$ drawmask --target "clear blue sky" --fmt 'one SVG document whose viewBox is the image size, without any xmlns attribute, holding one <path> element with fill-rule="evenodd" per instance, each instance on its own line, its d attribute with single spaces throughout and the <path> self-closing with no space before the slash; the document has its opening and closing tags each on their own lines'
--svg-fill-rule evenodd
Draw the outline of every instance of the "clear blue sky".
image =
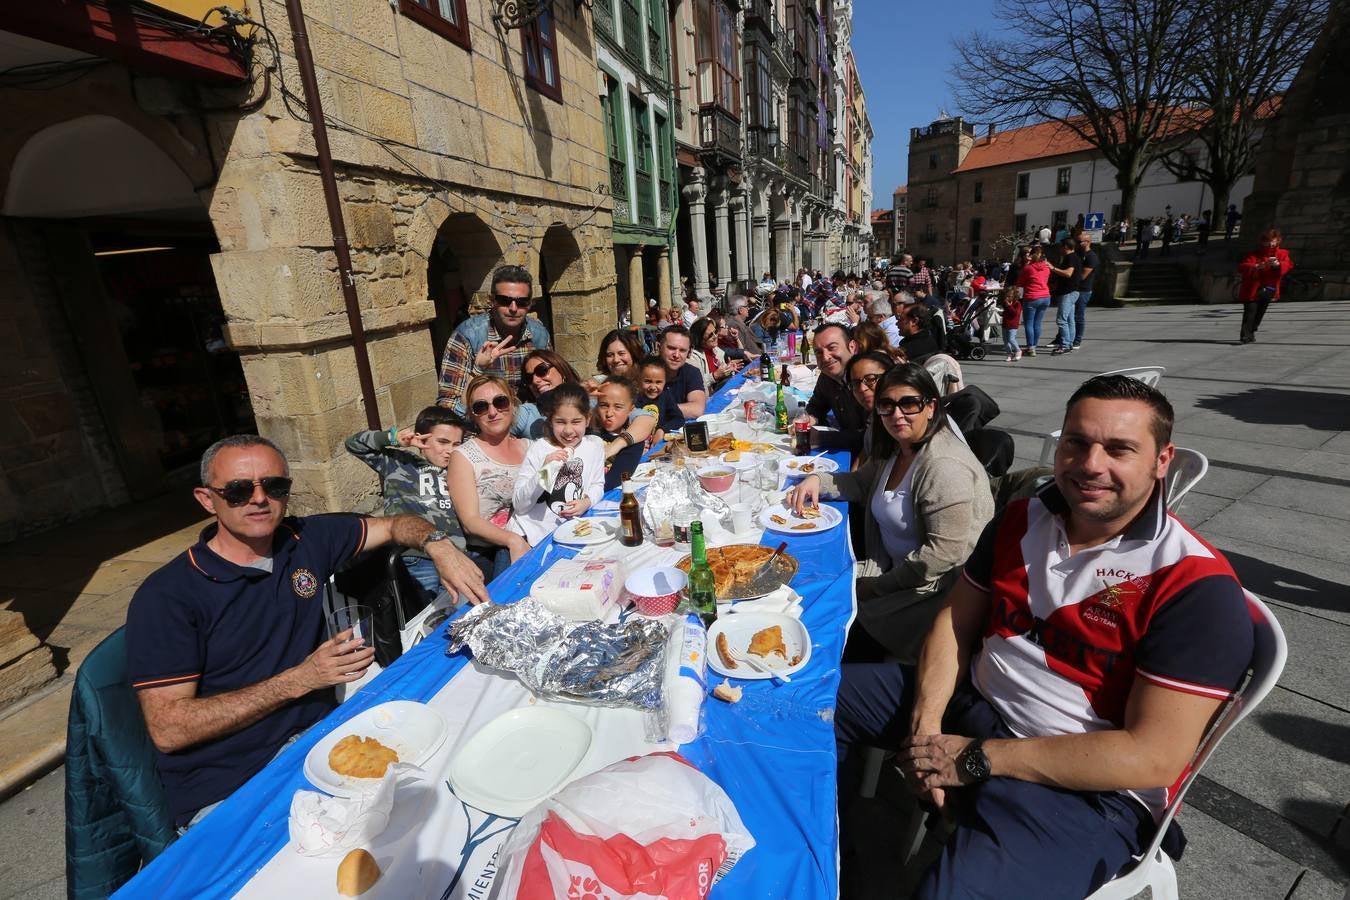
<svg viewBox="0 0 1350 900">
<path fill-rule="evenodd" d="M 952 41 L 975 30 L 997 30 L 991 16 L 995 0 L 854 0 L 852 45 L 873 129 L 873 208 L 889 208 L 891 191 L 906 182 L 909 128 L 928 125 L 944 107 L 953 116 L 958 112 L 948 84 L 956 54 Z"/>
</svg>

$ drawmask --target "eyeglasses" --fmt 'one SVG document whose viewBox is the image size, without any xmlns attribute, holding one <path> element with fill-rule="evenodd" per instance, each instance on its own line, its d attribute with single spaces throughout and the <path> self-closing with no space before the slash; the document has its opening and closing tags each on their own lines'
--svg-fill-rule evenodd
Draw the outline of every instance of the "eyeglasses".
<svg viewBox="0 0 1350 900">
<path fill-rule="evenodd" d="M 897 399 L 883 398 L 876 400 L 874 408 L 881 417 L 890 417 L 897 409 L 905 415 L 914 415 L 920 412 L 929 404 L 929 400 L 917 395 L 904 395 Z"/>
<path fill-rule="evenodd" d="M 275 500 L 282 500 L 288 498 L 293 482 L 291 478 L 283 476 L 268 476 L 256 481 L 239 479 L 229 481 L 222 487 L 206 486 L 208 490 L 218 495 L 231 506 L 240 506 L 249 502 L 253 496 L 255 486 L 261 486 L 266 496 Z"/>
<path fill-rule="evenodd" d="M 873 373 L 865 375 L 860 378 L 851 380 L 849 383 L 850 388 L 855 391 L 861 387 L 865 387 L 869 390 L 874 390 L 876 384 L 882 376 L 882 373 Z"/>
<path fill-rule="evenodd" d="M 542 379 L 549 371 L 553 369 L 553 364 L 546 362 L 542 362 L 532 370 L 527 371 L 526 375 L 531 378 Z"/>
<path fill-rule="evenodd" d="M 504 308 L 509 306 L 514 303 L 520 308 L 527 310 L 532 306 L 532 298 L 526 297 L 522 298 L 518 297 L 495 294 L 493 298 L 496 305 Z"/>
<path fill-rule="evenodd" d="M 505 394 L 495 396 L 491 401 L 481 399 L 473 402 L 470 408 L 473 415 L 480 416 L 486 414 L 490 406 L 500 411 L 507 411 L 511 405 L 510 399 Z"/>
</svg>

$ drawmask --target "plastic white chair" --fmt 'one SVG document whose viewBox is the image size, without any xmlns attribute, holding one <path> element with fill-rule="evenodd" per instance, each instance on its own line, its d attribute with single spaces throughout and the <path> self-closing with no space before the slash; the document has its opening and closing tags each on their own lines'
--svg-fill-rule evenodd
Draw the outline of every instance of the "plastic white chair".
<svg viewBox="0 0 1350 900">
<path fill-rule="evenodd" d="M 1178 791 L 1169 804 L 1152 842 L 1131 868 L 1094 892 L 1087 900 L 1128 900 L 1149 886 L 1153 900 L 1177 900 L 1179 895 L 1172 861 L 1161 848 L 1163 836 L 1181 804 L 1185 794 L 1224 737 L 1263 700 L 1277 682 L 1287 660 L 1287 642 L 1278 621 L 1264 602 L 1249 592 L 1244 591 L 1254 626 L 1255 641 L 1249 679 L 1229 703 L 1201 744 Z"/>
<path fill-rule="evenodd" d="M 1202 453 L 1187 448 L 1177 447 L 1164 484 L 1166 501 L 1169 510 L 1175 512 L 1179 508 L 1182 498 L 1203 479 L 1209 467 L 1207 457 Z"/>
<path fill-rule="evenodd" d="M 1159 366 L 1143 366 L 1110 371 L 1099 375 L 1124 375 L 1138 380 L 1151 387 L 1157 387 L 1166 371 L 1165 367 Z M 1061 435 L 1061 430 L 1055 430 L 1044 437 L 1038 465 L 1044 467 L 1053 465 L 1054 453 Z"/>
</svg>

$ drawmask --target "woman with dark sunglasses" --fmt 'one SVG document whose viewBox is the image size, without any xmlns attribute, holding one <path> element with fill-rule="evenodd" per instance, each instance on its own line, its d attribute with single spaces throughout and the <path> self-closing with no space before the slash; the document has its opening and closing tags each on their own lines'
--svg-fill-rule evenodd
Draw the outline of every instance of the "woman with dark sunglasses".
<svg viewBox="0 0 1350 900">
<path fill-rule="evenodd" d="M 523 536 L 506 529 L 512 510 L 512 493 L 515 480 L 529 444 L 527 440 L 511 435 L 512 423 L 517 403 L 506 382 L 497 376 L 478 375 L 469 383 L 464 405 L 479 433 L 454 450 L 447 471 L 447 489 L 467 539 L 468 552 L 490 580 L 530 549 Z"/>
<path fill-rule="evenodd" d="M 581 378 L 574 368 L 557 352 L 549 349 L 536 349 L 527 355 L 522 365 L 519 389 L 520 404 L 512 429 L 513 435 L 534 439 L 542 436 L 544 422 L 538 407 L 539 397 L 564 383 L 581 384 Z"/>
<path fill-rule="evenodd" d="M 947 591 L 995 511 L 985 469 L 949 424 L 936 384 L 924 367 L 907 362 L 890 369 L 875 382 L 872 415 L 873 457 L 855 472 L 807 476 L 784 500 L 796 510 L 816 506 L 822 496 L 864 505 L 864 558 L 858 562 L 856 584 L 861 632 L 851 632 L 845 659 L 852 662 L 880 662 L 888 653 L 907 665 L 917 664 L 918 652 Z"/>
</svg>

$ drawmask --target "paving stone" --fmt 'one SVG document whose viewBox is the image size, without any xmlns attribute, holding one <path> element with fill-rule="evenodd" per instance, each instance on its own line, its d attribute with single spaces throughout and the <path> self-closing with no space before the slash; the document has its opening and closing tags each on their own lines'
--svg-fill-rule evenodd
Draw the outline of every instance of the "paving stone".
<svg viewBox="0 0 1350 900">
<path fill-rule="evenodd" d="M 1324 478 L 1337 480 L 1344 483 L 1350 483 L 1350 454 L 1319 449 L 1307 453 L 1290 466 L 1291 470 L 1317 475 Z"/>
<path fill-rule="evenodd" d="M 1173 508 L 1173 512 L 1177 514 L 1181 520 L 1194 529 L 1200 530 L 1208 520 L 1230 506 L 1235 501 L 1229 498 L 1208 496 L 1193 489 L 1182 498 L 1179 506 Z"/>
<path fill-rule="evenodd" d="M 101 565 L 85 579 L 79 589 L 81 594 L 112 594 L 138 586 L 162 564 L 121 559 L 115 559 Z"/>
<path fill-rule="evenodd" d="M 1185 808 L 1178 816 L 1189 842 L 1181 860 L 1175 863 L 1180 897 L 1189 898 L 1249 898 L 1253 900 L 1283 900 L 1302 870 L 1301 866 L 1213 818 L 1193 808 Z"/>
<path fill-rule="evenodd" d="M 9 802 L 0 805 L 0 832 L 6 835 L 7 850 L 4 862 L 0 862 L 0 897 L 30 900 L 59 900 L 66 897 L 64 859 L 64 767 L 44 776 Z M 14 864 L 21 859 L 22 865 Z"/>
<path fill-rule="evenodd" d="M 1269 480 L 1271 476 L 1227 467 L 1222 463 L 1210 459 L 1210 466 L 1202 481 L 1192 491 L 1212 496 L 1234 499 L 1243 498 L 1260 485 Z"/>
<path fill-rule="evenodd" d="M 1284 477 L 1277 477 L 1266 480 L 1252 490 L 1246 499 L 1272 506 L 1344 520 L 1350 520 L 1350 486 L 1342 486 L 1316 483 Z"/>
<path fill-rule="evenodd" d="M 1320 701 L 1350 713 L 1350 669 L 1346 665 L 1344 649 L 1350 645 L 1350 624 L 1339 623 L 1320 616 L 1282 606 L 1272 606 L 1291 650 L 1279 683 L 1283 687 Z"/>
<path fill-rule="evenodd" d="M 1207 522 L 1206 532 L 1239 538 L 1263 545 L 1325 559 L 1344 559 L 1346 546 L 1344 521 L 1334 518 L 1261 504 L 1242 498 Z"/>
<path fill-rule="evenodd" d="M 1350 715 L 1277 686 L 1259 708 L 1229 734 L 1202 771 L 1205 777 L 1324 837 L 1329 837 L 1350 795 Z"/>
<path fill-rule="evenodd" d="M 1289 895 L 1288 900 L 1343 900 L 1350 895 L 1350 890 L 1344 882 L 1335 881 L 1317 872 L 1305 869 L 1293 892 Z"/>
<path fill-rule="evenodd" d="M 1208 524 L 1199 532 L 1228 558 L 1245 587 L 1260 596 L 1345 624 L 1350 624 L 1350 564 L 1344 558 L 1324 559 L 1271 547 L 1267 545 L 1213 533 Z"/>
</svg>

